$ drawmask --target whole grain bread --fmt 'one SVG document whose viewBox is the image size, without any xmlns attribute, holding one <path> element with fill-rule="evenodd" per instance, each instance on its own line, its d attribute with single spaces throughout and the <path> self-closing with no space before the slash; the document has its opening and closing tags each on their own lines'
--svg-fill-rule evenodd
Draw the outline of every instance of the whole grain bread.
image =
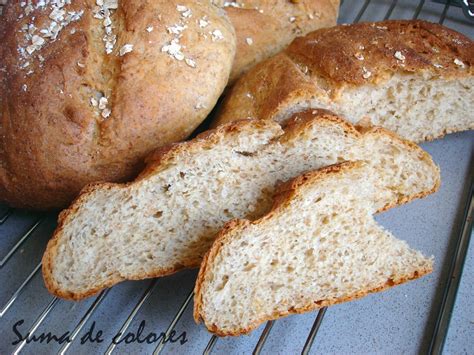
<svg viewBox="0 0 474 355">
<path fill-rule="evenodd" d="M 439 187 L 439 171 L 429 155 L 413 143 L 405 141 L 382 129 L 376 128 L 361 132 L 339 118 L 327 112 L 309 111 L 295 116 L 284 130 L 274 121 L 250 120 L 230 123 L 208 132 L 190 141 L 174 145 L 155 154 L 142 174 L 133 182 L 126 184 L 98 184 L 87 187 L 69 209 L 61 213 L 58 226 L 46 249 L 43 259 L 43 275 L 48 290 L 56 296 L 69 299 L 81 299 L 122 281 L 164 276 L 186 268 L 198 267 L 203 257 L 210 247 L 217 233 L 227 221 L 236 218 L 256 219 L 266 213 L 271 207 L 273 191 L 278 181 L 285 181 L 304 172 L 346 160 L 365 160 L 375 169 L 387 170 L 385 166 L 391 166 L 390 173 L 398 174 L 400 181 L 376 204 L 379 211 L 434 192 Z"/>
<path fill-rule="evenodd" d="M 99 181 L 124 181 L 135 177 L 144 165 L 144 157 L 158 147 L 187 138 L 209 113 L 227 84 L 235 52 L 235 33 L 223 10 L 206 1 L 169 0 L 119 1 L 74 0 L 33 2 L 9 1 L 0 22 L 0 200 L 13 206 L 41 209 L 65 207 L 87 183 Z M 205 28 L 199 27 L 199 20 L 205 18 L 210 24 Z"/>
<path fill-rule="evenodd" d="M 462 34 L 443 26 L 419 20 L 392 20 L 380 22 L 346 25 L 318 30 L 295 40 L 286 50 L 258 65 L 238 81 L 227 96 L 215 125 L 234 120 L 250 118 L 283 122 L 294 113 L 307 108 L 321 108 L 330 109 L 354 124 L 359 124 L 380 126 L 395 132 L 402 137 L 418 142 L 440 137 L 445 134 L 474 128 L 474 42 Z"/>
<path fill-rule="evenodd" d="M 372 215 L 377 211 L 379 200 L 391 194 L 394 186 L 405 183 L 403 176 L 391 171 L 396 166 L 388 165 L 379 170 L 364 162 L 347 162 L 302 175 L 284 185 L 277 193 L 272 211 L 257 221 L 235 220 L 228 223 L 222 230 L 202 263 L 195 288 L 194 317 L 198 323 L 201 319 L 210 331 L 222 336 L 248 333 L 264 321 L 356 299 L 422 276 L 432 271 L 432 260 L 423 256 L 420 252 L 410 249 L 406 242 L 398 240 L 376 223 Z M 416 165 L 412 165 L 413 170 L 405 173 L 417 175 Z"/>
<path fill-rule="evenodd" d="M 215 4 L 225 9 L 235 29 L 237 38 L 237 46 L 236 55 L 230 78 L 230 84 L 256 64 L 283 50 L 295 38 L 306 34 L 317 29 L 336 25 L 340 0 L 244 0 L 234 1 L 212 0 Z"/>
</svg>

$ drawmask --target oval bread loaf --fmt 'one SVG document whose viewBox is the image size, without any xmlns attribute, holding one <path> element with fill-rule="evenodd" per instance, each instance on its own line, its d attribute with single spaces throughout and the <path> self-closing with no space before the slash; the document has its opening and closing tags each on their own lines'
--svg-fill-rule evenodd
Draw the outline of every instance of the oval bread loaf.
<svg viewBox="0 0 474 355">
<path fill-rule="evenodd" d="M 315 31 L 304 37 L 297 39 L 283 52 L 258 65 L 238 81 L 228 95 L 215 125 L 239 119 L 272 119 L 282 123 L 294 113 L 309 108 L 329 109 L 354 124 L 380 126 L 395 132 L 402 137 L 414 141 L 422 141 L 440 137 L 445 134 L 474 128 L 474 42 L 465 36 L 443 26 L 424 21 L 394 20 L 388 21 L 338 26 Z"/>
<path fill-rule="evenodd" d="M 76 0 L 66 1 L 50 0 L 41 2 L 9 1 L 0 24 L 0 82 L 2 94 L 0 98 L 0 200 L 13 206 L 42 209 L 62 207 L 69 203 L 85 184 L 95 181 L 123 181 L 131 178 L 141 170 L 145 156 L 157 147 L 187 138 L 210 112 L 227 83 L 235 52 L 235 33 L 223 10 L 206 1 L 191 1 L 149 0 L 136 2 L 127 0 Z M 205 18 L 210 25 L 201 29 L 198 21 Z"/>
<path fill-rule="evenodd" d="M 306 34 L 317 29 L 336 25 L 340 0 L 241 0 L 235 1 L 213 0 L 215 4 L 225 9 L 235 29 L 237 38 L 237 51 L 230 78 L 231 83 L 256 64 L 283 50 L 295 38 Z"/>
</svg>

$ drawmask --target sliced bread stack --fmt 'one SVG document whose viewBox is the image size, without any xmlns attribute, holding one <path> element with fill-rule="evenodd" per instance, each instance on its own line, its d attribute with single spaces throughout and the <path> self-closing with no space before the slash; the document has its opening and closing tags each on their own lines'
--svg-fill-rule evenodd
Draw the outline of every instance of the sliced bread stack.
<svg viewBox="0 0 474 355">
<path fill-rule="evenodd" d="M 362 161 L 379 179 L 370 179 L 370 184 L 377 193 L 371 196 L 369 214 L 424 196 L 436 190 L 439 185 L 439 172 L 429 155 L 417 146 L 401 139 L 382 129 L 376 128 L 360 131 L 329 112 L 311 111 L 296 114 L 284 129 L 272 121 L 248 120 L 224 125 L 191 141 L 174 145 L 151 158 L 146 169 L 135 181 L 128 184 L 100 184 L 87 187 L 69 209 L 60 214 L 59 226 L 49 243 L 43 259 L 43 274 L 48 289 L 57 296 L 69 299 L 81 299 L 124 280 L 139 279 L 168 275 L 184 268 L 198 267 L 222 226 L 231 219 L 242 218 L 253 220 L 266 214 L 270 210 L 276 184 L 308 171 L 344 161 Z"/>
</svg>

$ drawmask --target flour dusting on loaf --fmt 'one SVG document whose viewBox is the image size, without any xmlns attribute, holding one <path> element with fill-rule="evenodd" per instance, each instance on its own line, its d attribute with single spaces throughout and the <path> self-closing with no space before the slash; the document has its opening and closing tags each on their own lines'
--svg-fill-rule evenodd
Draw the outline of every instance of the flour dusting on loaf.
<svg viewBox="0 0 474 355">
<path fill-rule="evenodd" d="M 232 66 L 236 43 L 234 29 L 223 11 L 207 1 L 164 1 L 75 0 L 67 1 L 9 1 L 0 22 L 0 91 L 0 201 L 16 207 L 46 209 L 66 207 L 86 184 L 99 181 L 124 182 L 136 176 L 143 167 L 145 157 L 156 148 L 186 139 L 209 114 L 227 84 Z M 209 21 L 205 29 L 199 26 L 199 18 Z"/>
</svg>

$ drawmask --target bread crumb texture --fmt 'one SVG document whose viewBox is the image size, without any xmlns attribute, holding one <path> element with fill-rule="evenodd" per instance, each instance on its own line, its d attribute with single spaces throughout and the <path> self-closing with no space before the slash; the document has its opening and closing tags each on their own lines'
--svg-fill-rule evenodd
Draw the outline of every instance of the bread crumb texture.
<svg viewBox="0 0 474 355">
<path fill-rule="evenodd" d="M 280 189 L 272 212 L 254 222 L 236 220 L 228 223 L 219 236 L 202 264 L 195 290 L 195 320 L 202 319 L 209 330 L 219 335 L 238 335 L 249 332 L 265 320 L 274 319 L 293 313 L 300 313 L 362 297 L 369 293 L 380 291 L 431 272 L 433 261 L 396 238 L 377 224 L 372 216 L 377 210 L 381 196 L 392 192 L 393 186 L 403 182 L 403 178 L 390 172 L 390 166 L 378 169 L 366 163 L 349 162 L 305 174 L 291 181 Z"/>
<path fill-rule="evenodd" d="M 375 202 L 376 210 L 383 210 L 435 191 L 439 185 L 439 172 L 429 155 L 415 145 L 405 141 L 382 129 L 370 129 L 361 133 L 349 124 L 329 113 L 310 110 L 295 116 L 284 130 L 275 122 L 258 120 L 230 123 L 187 142 L 174 145 L 155 154 L 149 161 L 148 168 L 133 182 L 125 185 L 111 184 L 98 184 L 86 188 L 70 208 L 61 213 L 58 227 L 46 250 L 43 261 L 43 273 L 48 290 L 59 297 L 81 299 L 126 279 L 139 279 L 168 275 L 184 268 L 197 267 L 225 222 L 237 218 L 257 219 L 270 210 L 276 184 L 308 171 L 347 160 L 363 160 L 378 172 L 379 179 L 373 184 L 391 187 L 380 191 Z"/>
</svg>

